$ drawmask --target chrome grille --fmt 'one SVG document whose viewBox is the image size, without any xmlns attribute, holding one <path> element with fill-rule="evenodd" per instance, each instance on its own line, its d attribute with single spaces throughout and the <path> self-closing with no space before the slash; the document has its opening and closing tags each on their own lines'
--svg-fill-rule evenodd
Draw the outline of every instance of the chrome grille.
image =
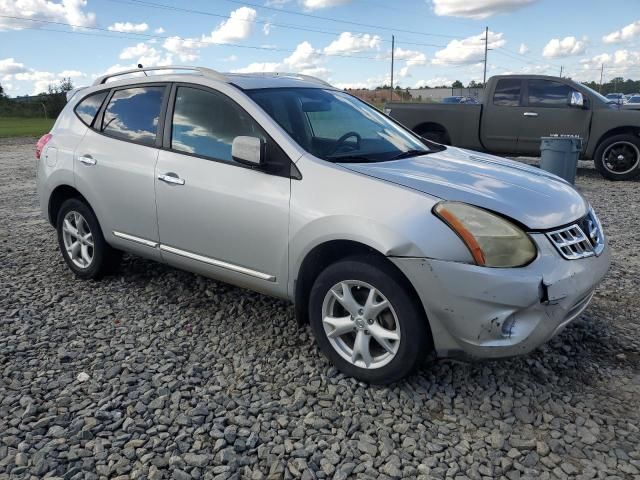
<svg viewBox="0 0 640 480">
<path fill-rule="evenodd" d="M 594 211 L 590 209 L 589 214 L 574 224 L 551 232 L 547 232 L 547 236 L 551 241 L 563 257 L 570 260 L 584 258 L 600 254 L 604 248 L 604 237 L 600 223 Z"/>
</svg>

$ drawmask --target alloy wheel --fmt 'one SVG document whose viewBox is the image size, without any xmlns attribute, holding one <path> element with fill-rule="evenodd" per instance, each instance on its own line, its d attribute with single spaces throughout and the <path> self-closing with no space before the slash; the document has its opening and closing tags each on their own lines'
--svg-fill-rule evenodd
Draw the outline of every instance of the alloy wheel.
<svg viewBox="0 0 640 480">
<path fill-rule="evenodd" d="M 382 293 L 370 284 L 357 280 L 346 280 L 336 284 L 326 293 L 322 308 L 322 325 L 330 343 L 339 355 L 357 367 L 368 369 L 380 368 L 392 361 L 399 349 L 401 338 L 400 324 L 392 305 Z"/>
<path fill-rule="evenodd" d="M 627 174 L 635 169 L 640 161 L 640 152 L 637 146 L 630 142 L 624 141 L 616 142 L 608 146 L 603 153 L 603 165 L 605 169 L 614 174 L 619 175 Z"/>
<path fill-rule="evenodd" d="M 94 245 L 93 236 L 89 226 L 86 220 L 79 212 L 71 210 L 65 215 L 62 226 L 62 231 L 64 246 L 70 259 L 76 267 L 84 269 L 88 268 L 92 263 L 94 255 Z"/>
</svg>

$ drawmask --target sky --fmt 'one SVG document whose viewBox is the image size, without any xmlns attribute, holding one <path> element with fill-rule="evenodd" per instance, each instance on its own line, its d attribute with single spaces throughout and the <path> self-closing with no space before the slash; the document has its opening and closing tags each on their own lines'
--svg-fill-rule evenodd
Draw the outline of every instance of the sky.
<svg viewBox="0 0 640 480">
<path fill-rule="evenodd" d="M 46 90 L 48 85 L 68 76 L 76 86 L 89 85 L 97 75 L 137 66 L 199 65 L 227 72 L 280 71 L 316 75 L 341 88 L 372 88 L 390 81 L 391 38 L 395 36 L 394 85 L 411 88 L 451 84 L 454 80 L 482 82 L 485 28 L 489 27 L 487 75 L 514 73 L 561 74 L 582 81 L 599 80 L 603 64 L 605 82 L 613 77 L 640 78 L 640 0 L 328 0 L 188 0 L 0 0 L 0 83 L 9 96 L 36 94 Z"/>
</svg>

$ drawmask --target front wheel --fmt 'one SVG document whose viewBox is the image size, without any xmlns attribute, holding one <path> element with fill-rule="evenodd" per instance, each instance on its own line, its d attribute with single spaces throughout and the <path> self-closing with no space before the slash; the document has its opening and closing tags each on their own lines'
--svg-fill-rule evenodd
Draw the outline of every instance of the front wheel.
<svg viewBox="0 0 640 480">
<path fill-rule="evenodd" d="M 630 180 L 640 175 L 640 137 L 630 134 L 619 134 L 603 140 L 597 148 L 594 155 L 595 167 L 605 178 L 612 180 Z"/>
<path fill-rule="evenodd" d="M 339 370 L 362 381 L 377 384 L 385 384 L 399 380 L 412 372 L 431 350 L 427 321 L 417 299 L 398 272 L 383 259 L 373 256 L 359 256 L 340 261 L 327 267 L 316 279 L 310 295 L 309 314 L 311 325 L 317 342 L 323 352 Z"/>
</svg>

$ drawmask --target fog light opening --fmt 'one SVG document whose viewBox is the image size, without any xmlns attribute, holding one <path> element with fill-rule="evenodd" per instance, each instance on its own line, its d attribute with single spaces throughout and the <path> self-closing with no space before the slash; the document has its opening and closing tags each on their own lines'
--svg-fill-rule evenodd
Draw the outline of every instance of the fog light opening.
<svg viewBox="0 0 640 480">
<path fill-rule="evenodd" d="M 511 315 L 504 321 L 501 327 L 501 331 L 503 336 L 507 338 L 510 338 L 512 334 L 513 329 L 515 325 L 516 320 L 514 315 Z"/>
</svg>

